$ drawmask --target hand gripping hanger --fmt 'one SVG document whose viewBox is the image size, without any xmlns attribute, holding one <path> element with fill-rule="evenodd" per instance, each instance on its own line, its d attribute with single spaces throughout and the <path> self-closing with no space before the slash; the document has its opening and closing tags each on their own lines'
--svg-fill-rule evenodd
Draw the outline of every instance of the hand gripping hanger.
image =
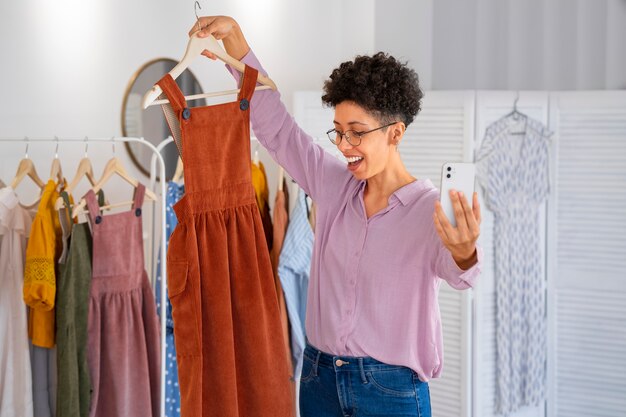
<svg viewBox="0 0 626 417">
<path fill-rule="evenodd" d="M 191 37 L 188 42 L 186 51 L 182 59 L 169 73 L 172 78 L 175 79 L 182 74 L 184 70 L 188 68 L 192 61 L 205 50 L 207 50 L 212 53 L 225 63 L 243 73 L 245 69 L 245 64 L 229 55 L 220 45 L 216 39 L 211 35 L 204 38 L 200 38 L 196 35 L 201 31 L 197 30 Z M 162 93 L 162 89 L 158 85 L 154 85 L 144 96 L 142 102 L 142 108 L 145 109 L 151 105 L 164 104 L 169 103 L 168 99 L 155 101 Z M 235 94 L 239 92 L 239 89 L 211 93 L 199 94 L 185 97 L 186 101 L 204 98 Z M 263 86 L 255 88 L 256 90 L 267 89 L 277 90 L 277 87 L 273 81 L 259 72 L 257 79 Z M 199 6 L 197 0 L 195 5 Z"/>
</svg>

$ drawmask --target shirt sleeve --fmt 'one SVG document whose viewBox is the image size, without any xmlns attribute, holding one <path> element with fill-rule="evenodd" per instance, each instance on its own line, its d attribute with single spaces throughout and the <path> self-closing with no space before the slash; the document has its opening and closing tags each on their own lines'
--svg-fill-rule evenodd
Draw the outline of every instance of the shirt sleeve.
<svg viewBox="0 0 626 417">
<path fill-rule="evenodd" d="M 483 252 L 482 248 L 477 245 L 477 262 L 471 267 L 464 271 L 457 265 L 451 253 L 443 244 L 440 238 L 437 235 L 438 243 L 438 251 L 436 261 L 436 274 L 448 283 L 453 288 L 461 290 L 474 287 L 482 268 Z"/>
<path fill-rule="evenodd" d="M 323 191 L 334 189 L 333 185 L 337 185 L 348 180 L 349 173 L 338 159 L 324 151 L 319 145 L 314 143 L 312 137 L 303 131 L 287 111 L 280 98 L 280 93 L 272 90 L 262 90 L 254 92 L 251 102 L 251 125 L 257 139 L 268 151 L 274 160 L 283 167 L 302 189 L 316 201 L 323 200 Z M 256 68 L 263 74 L 267 74 L 251 50 L 241 61 L 247 65 Z M 236 80 L 240 81 L 242 74 L 227 64 L 228 69 Z"/>
</svg>

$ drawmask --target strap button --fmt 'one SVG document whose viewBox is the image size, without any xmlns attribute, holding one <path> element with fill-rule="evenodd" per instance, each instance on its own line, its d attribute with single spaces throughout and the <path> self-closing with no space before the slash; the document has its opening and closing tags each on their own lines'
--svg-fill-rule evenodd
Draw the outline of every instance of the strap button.
<svg viewBox="0 0 626 417">
<path fill-rule="evenodd" d="M 140 217 L 142 213 L 142 209 L 141 208 L 137 208 L 136 207 L 135 212 L 136 217 Z"/>
<path fill-rule="evenodd" d="M 182 115 L 183 119 L 187 120 L 189 119 L 191 114 L 189 108 L 184 108 L 182 112 Z"/>
<path fill-rule="evenodd" d="M 240 108 L 243 112 L 244 111 L 248 110 L 249 106 L 249 101 L 245 98 L 244 98 L 240 100 Z"/>
<path fill-rule="evenodd" d="M 102 221 L 102 216 L 98 215 L 97 215 L 95 219 L 95 223 L 98 224 L 100 224 Z"/>
</svg>

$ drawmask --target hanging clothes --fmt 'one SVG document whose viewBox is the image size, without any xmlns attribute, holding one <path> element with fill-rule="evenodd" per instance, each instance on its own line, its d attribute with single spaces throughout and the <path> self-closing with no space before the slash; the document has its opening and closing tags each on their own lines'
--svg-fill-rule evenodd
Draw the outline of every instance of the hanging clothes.
<svg viewBox="0 0 626 417">
<path fill-rule="evenodd" d="M 274 278 L 275 289 L 278 301 L 281 325 L 286 354 L 286 359 L 290 368 L 293 368 L 291 362 L 291 352 L 289 332 L 289 322 L 286 304 L 284 295 L 278 272 L 278 261 L 283 245 L 289 219 L 288 211 L 289 199 L 287 186 L 285 180 L 283 180 L 283 189 L 276 192 L 275 203 L 273 213 L 273 244 L 270 252 L 270 256 Z M 295 390 L 293 394 L 295 397 Z"/>
<path fill-rule="evenodd" d="M 54 205 L 59 196 L 57 183 L 53 180 L 49 180 L 42 191 L 41 197 L 35 217 L 32 224 L 27 246 L 24 273 L 23 299 L 29 307 L 28 333 L 32 343 L 31 352 L 31 364 L 33 392 L 34 416 L 51 417 L 56 407 L 56 361 L 55 338 L 55 318 L 56 278 L 58 274 L 57 265 L 62 246 L 61 242 L 62 234 L 59 220 Z"/>
<path fill-rule="evenodd" d="M 91 233 L 88 223 L 74 223 L 71 218 L 72 201 L 66 192 L 61 192 L 65 207 L 58 212 L 63 234 L 63 250 L 59 262 L 59 277 L 57 289 L 56 317 L 57 327 L 57 400 L 56 417 L 87 417 L 89 413 L 91 383 L 87 361 L 87 324 L 90 286 L 91 282 L 92 244 Z M 104 204 L 104 196 L 101 189 L 98 194 L 99 204 Z"/>
<path fill-rule="evenodd" d="M 56 291 L 57 262 L 59 258 L 61 249 L 61 229 L 58 217 L 54 208 L 54 204 L 59 196 L 57 189 L 58 184 L 50 179 L 43 189 L 36 216 L 33 222 L 26 252 L 26 257 L 23 294 L 24 300 L 29 307 L 29 335 L 33 345 L 46 348 L 52 348 L 55 344 L 55 314 L 54 310 Z"/>
<path fill-rule="evenodd" d="M 291 345 L 292 357 L 295 375 L 299 377 L 301 373 L 304 350 L 306 346 L 305 325 L 307 294 L 311 264 L 314 236 L 308 220 L 306 197 L 303 191 L 299 190 L 297 201 L 292 213 L 283 248 L 281 252 L 278 271 L 285 297 L 291 326 Z"/>
<path fill-rule="evenodd" d="M 494 230 L 496 298 L 497 317 L 496 325 L 497 369 L 496 409 L 498 414 L 509 414 L 526 405 L 537 406 L 545 400 L 546 385 L 547 323 L 545 301 L 545 281 L 542 265 L 539 208 L 545 201 L 549 193 L 549 131 L 540 122 L 526 117 L 524 131 L 518 132 L 521 121 L 512 114 L 497 121 L 488 127 L 483 141 L 476 154 L 477 178 L 485 192 L 485 203 L 495 216 Z"/>
<path fill-rule="evenodd" d="M 92 386 L 90 417 L 124 416 L 129 417 L 159 416 L 160 407 L 160 342 L 155 300 L 144 266 L 142 223 L 142 209 L 145 187 L 140 183 L 136 189 L 132 210 L 105 216 L 100 212 L 100 207 L 92 190 L 85 194 L 93 238 L 92 271 L 88 318 L 88 363 Z"/>
<path fill-rule="evenodd" d="M 281 417 L 293 415 L 294 407 L 289 378 L 290 374 L 286 360 L 275 360 L 286 356 L 282 341 L 278 308 L 268 248 L 251 181 L 250 159 L 249 104 L 257 78 L 257 71 L 246 66 L 244 79 L 237 101 L 218 105 L 189 108 L 178 86 L 168 73 L 158 83 L 171 103 L 172 112 L 166 109 L 166 115 L 174 138 L 185 138 L 178 144 L 185 167 L 185 196 L 174 206 L 179 223 L 170 240 L 168 251 L 168 292 L 172 303 L 181 395 L 181 409 L 183 417 Z"/>
<path fill-rule="evenodd" d="M 20 204 L 18 197 L 11 187 L 0 188 L 0 272 L 0 331 L 0 400 L 0 417 L 11 417 L 16 416 L 33 417 L 33 403 L 31 365 L 27 329 L 27 314 L 26 307 L 22 301 L 25 254 L 27 242 L 33 218 L 35 214 L 33 210 Z"/>
<path fill-rule="evenodd" d="M 176 417 L 180 416 L 180 393 L 178 377 L 178 368 L 176 359 L 176 355 L 174 331 L 174 325 L 172 315 L 172 307 L 166 290 L 166 335 L 165 339 L 166 345 L 166 363 L 165 367 L 166 373 L 165 398 L 165 413 L 167 417 Z M 184 193 L 184 185 L 169 181 L 166 197 L 166 242 L 168 242 L 172 233 L 178 224 L 173 207 L 175 203 L 181 199 Z M 157 263 L 157 274 L 155 290 L 157 312 L 161 312 L 161 263 L 160 251 Z"/>
<path fill-rule="evenodd" d="M 269 191 L 265 169 L 263 164 L 259 160 L 258 165 L 251 161 L 251 170 L 252 182 L 255 192 L 256 199 L 259 209 L 268 248 L 271 252 L 273 241 L 273 233 L 272 218 L 270 213 L 269 198 Z"/>
</svg>

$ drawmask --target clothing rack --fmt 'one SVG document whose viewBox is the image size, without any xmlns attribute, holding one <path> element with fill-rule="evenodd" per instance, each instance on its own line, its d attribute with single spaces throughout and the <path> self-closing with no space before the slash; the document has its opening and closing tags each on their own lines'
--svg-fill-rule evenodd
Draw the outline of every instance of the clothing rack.
<svg viewBox="0 0 626 417">
<path fill-rule="evenodd" d="M 160 314 L 161 348 L 160 403 L 160 416 L 165 417 L 165 397 L 166 353 L 166 341 L 165 337 L 166 333 L 166 286 L 167 268 L 165 260 L 166 258 L 166 241 L 165 237 L 166 223 L 166 185 L 165 181 L 161 181 L 160 187 L 161 195 L 161 228 L 160 232 L 161 244 L 161 273 L 162 277 L 161 282 L 161 301 Z M 157 160 L 161 179 L 165 177 L 165 163 L 159 149 L 149 142 L 141 138 L 129 137 L 85 138 L 17 138 L 13 138 L 0 138 L 0 144 L 7 143 L 15 144 L 20 143 L 28 145 L 47 143 L 74 143 L 81 146 L 87 143 L 90 145 L 95 144 L 138 143 L 147 147 L 152 151 L 151 178 L 155 175 L 155 168 Z M 151 251 L 153 264 L 154 264 L 154 242 L 156 234 L 156 202 L 152 202 L 152 244 Z M 151 269 L 151 276 L 155 274 L 156 269 L 152 264 Z M 156 192 L 154 188 L 154 181 L 150 180 L 150 188 Z"/>
</svg>

